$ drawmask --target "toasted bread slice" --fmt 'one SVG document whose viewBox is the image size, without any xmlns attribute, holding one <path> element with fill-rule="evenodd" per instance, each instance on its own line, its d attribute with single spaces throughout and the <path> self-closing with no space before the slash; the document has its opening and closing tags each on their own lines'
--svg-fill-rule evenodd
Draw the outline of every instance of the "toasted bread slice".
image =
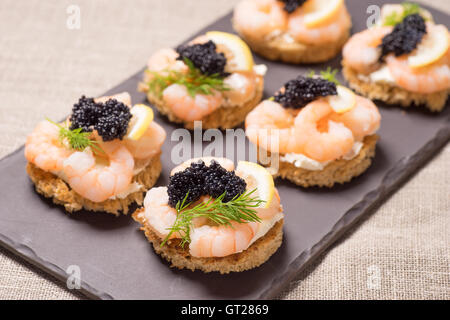
<svg viewBox="0 0 450 320">
<path fill-rule="evenodd" d="M 67 183 L 57 176 L 49 172 L 44 171 L 29 162 L 26 167 L 27 172 L 35 186 L 36 191 L 45 197 L 52 198 L 54 204 L 63 205 L 66 211 L 71 212 L 78 211 L 82 209 L 93 211 L 101 211 L 110 213 L 117 216 L 121 212 L 126 215 L 129 210 L 129 206 L 134 203 L 141 205 L 143 202 L 145 192 L 155 184 L 161 172 L 160 154 L 156 154 L 142 171 L 133 177 L 133 182 L 137 182 L 143 186 L 143 190 L 138 191 L 130 194 L 125 198 L 121 199 L 109 199 L 105 201 L 97 203 L 84 198 L 69 187 Z"/>
<path fill-rule="evenodd" d="M 182 248 L 178 239 L 171 240 L 166 245 L 161 246 L 162 240 L 151 228 L 148 224 L 143 213 L 145 209 L 140 209 L 131 216 L 142 225 L 141 228 L 144 232 L 149 242 L 152 243 L 155 252 L 171 263 L 171 267 L 175 267 L 179 269 L 200 270 L 204 272 L 218 272 L 222 274 L 226 274 L 232 272 L 240 272 L 254 268 L 259 266 L 265 262 L 275 253 L 282 243 L 284 218 L 279 221 L 262 237 L 257 240 L 247 249 L 239 253 L 223 257 L 202 258 L 190 256 L 188 246 Z"/>
<path fill-rule="evenodd" d="M 350 160 L 339 159 L 332 162 L 325 166 L 324 170 L 315 171 L 297 167 L 293 164 L 289 162 L 279 161 L 279 169 L 274 175 L 274 177 L 279 177 L 290 181 L 302 187 L 311 187 L 315 186 L 324 187 L 331 187 L 338 183 L 342 184 L 363 173 L 370 166 L 375 153 L 376 143 L 379 137 L 375 134 L 370 136 L 365 137 L 363 142 L 364 144 L 359 153 L 356 157 Z"/>
</svg>

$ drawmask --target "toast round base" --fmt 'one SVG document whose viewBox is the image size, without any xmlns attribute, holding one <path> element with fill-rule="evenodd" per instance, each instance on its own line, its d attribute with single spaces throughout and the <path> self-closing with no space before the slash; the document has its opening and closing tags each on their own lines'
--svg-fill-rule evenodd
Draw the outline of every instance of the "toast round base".
<svg viewBox="0 0 450 320">
<path fill-rule="evenodd" d="M 341 51 L 342 48 L 350 36 L 351 24 L 348 29 L 337 41 L 325 43 L 318 45 L 306 44 L 295 41 L 288 41 L 282 36 L 275 37 L 272 39 L 264 39 L 264 37 L 255 37 L 255 36 L 243 31 L 233 19 L 233 27 L 240 36 L 251 48 L 254 52 L 269 60 L 286 62 L 296 64 L 318 63 L 327 61 L 338 55 Z M 348 18 L 350 21 L 350 17 L 347 11 Z"/>
<path fill-rule="evenodd" d="M 261 100 L 263 95 L 264 81 L 263 77 L 259 77 L 260 81 L 258 81 L 255 93 L 253 98 L 242 105 L 236 106 L 219 107 L 219 108 L 199 121 L 202 121 L 202 129 L 227 129 L 236 127 L 245 120 L 246 115 L 258 105 Z M 147 98 L 149 102 L 157 108 L 160 113 L 166 116 L 171 122 L 182 123 L 184 127 L 191 130 L 194 129 L 194 121 L 185 121 L 176 116 L 169 107 L 165 104 L 163 100 L 155 96 L 155 95 L 147 91 Z"/>
<path fill-rule="evenodd" d="M 26 169 L 28 174 L 35 186 L 36 191 L 45 197 L 52 198 L 54 204 L 63 205 L 66 211 L 70 213 L 84 209 L 91 211 L 101 211 L 110 213 L 118 216 L 120 213 L 127 214 L 129 210 L 129 206 L 134 203 L 141 205 L 143 202 L 145 192 L 155 184 L 161 172 L 160 154 L 156 154 L 150 161 L 146 168 L 134 177 L 132 181 L 143 185 L 145 190 L 135 192 L 130 194 L 125 199 L 109 199 L 105 201 L 97 203 L 84 198 L 73 190 L 70 187 L 65 181 L 53 174 L 42 170 L 31 163 L 27 163 Z"/>
<path fill-rule="evenodd" d="M 396 104 L 406 108 L 414 105 L 418 106 L 422 105 L 434 112 L 439 112 L 443 110 L 446 104 L 450 90 L 444 90 L 429 94 L 414 93 L 388 83 L 372 83 L 363 81 L 358 78 L 358 72 L 343 63 L 343 74 L 350 87 L 359 93 L 369 98 L 369 99 L 380 100 L 389 104 Z"/>
<path fill-rule="evenodd" d="M 211 272 L 218 272 L 222 274 L 226 274 L 232 272 L 240 272 L 254 268 L 259 266 L 268 260 L 278 249 L 282 243 L 283 233 L 282 227 L 284 219 L 279 221 L 262 237 L 256 241 L 245 251 L 224 257 L 200 258 L 190 256 L 187 246 L 183 248 L 179 246 L 179 240 L 175 239 L 171 240 L 165 245 L 161 247 L 162 240 L 156 234 L 148 225 L 143 214 L 144 208 L 132 214 L 134 219 L 142 225 L 141 230 L 143 230 L 149 242 L 152 243 L 155 252 L 171 263 L 171 266 L 179 269 L 200 270 L 206 273 Z"/>
<path fill-rule="evenodd" d="M 354 158 L 350 160 L 339 159 L 330 163 L 322 170 L 318 171 L 314 171 L 296 167 L 295 165 L 289 162 L 285 162 L 280 160 L 278 172 L 274 174 L 274 177 L 278 177 L 289 180 L 295 184 L 306 188 L 315 186 L 324 187 L 331 187 L 338 183 L 342 184 L 363 173 L 370 166 L 375 153 L 376 143 L 379 137 L 375 134 L 370 136 L 365 137 L 363 142 L 364 144 L 359 154 Z"/>
</svg>

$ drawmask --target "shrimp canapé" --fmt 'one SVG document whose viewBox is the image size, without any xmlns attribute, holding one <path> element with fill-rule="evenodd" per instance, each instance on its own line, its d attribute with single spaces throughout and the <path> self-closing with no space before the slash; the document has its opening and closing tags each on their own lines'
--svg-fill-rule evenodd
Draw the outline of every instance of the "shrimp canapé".
<svg viewBox="0 0 450 320">
<path fill-rule="evenodd" d="M 158 108 L 160 112 L 168 116 L 170 121 L 183 123 L 188 128 L 193 127 L 193 121 L 203 121 L 203 128 L 223 127 L 221 128 L 232 127 L 243 121 L 244 116 L 261 100 L 265 68 L 260 66 L 255 68 L 252 55 L 247 45 L 237 36 L 223 32 L 211 31 L 176 49 L 163 49 L 156 52 L 149 60 L 144 81 L 140 84 L 139 89 L 147 93 L 148 99 Z"/>
<path fill-rule="evenodd" d="M 383 5 L 381 20 L 375 25 L 352 36 L 343 49 L 343 73 L 352 88 L 371 98 L 382 100 L 391 104 L 398 104 L 406 107 L 412 105 L 424 105 L 433 111 L 441 111 L 444 107 L 450 92 L 450 36 L 446 26 L 435 24 L 430 13 L 420 8 L 416 5 L 404 4 L 402 5 Z"/>
<path fill-rule="evenodd" d="M 129 209 L 122 206 L 128 201 L 120 202 L 117 198 L 124 199 L 136 192 L 144 192 L 154 184 L 160 171 L 159 156 L 166 135 L 164 129 L 153 121 L 153 113 L 149 107 L 142 105 L 131 106 L 131 98 L 127 92 L 113 96 L 95 99 L 83 97 L 74 105 L 72 115 L 64 122 L 59 124 L 49 121 L 42 121 L 28 137 L 25 146 L 25 156 L 29 163 L 27 170 L 35 184 L 37 191 L 49 197 L 53 197 L 55 202 L 64 204 L 67 210 L 74 211 L 85 207 L 91 210 L 112 212 L 118 214 L 117 210 L 125 212 Z M 36 169 L 51 173 L 55 176 L 47 182 L 47 189 L 41 189 L 40 176 L 36 176 Z M 66 192 L 55 184 L 55 190 L 51 192 L 53 180 L 56 184 L 65 183 L 68 187 Z M 140 172 L 146 173 L 146 178 L 140 178 Z M 136 161 L 141 165 L 138 169 L 134 166 Z M 151 171 L 154 176 L 149 176 Z"/>
<path fill-rule="evenodd" d="M 374 135 L 380 124 L 380 115 L 377 108 L 372 101 L 356 95 L 350 90 L 327 80 L 316 77 L 306 77 L 300 76 L 290 81 L 270 100 L 264 101 L 253 110 L 246 118 L 246 134 L 251 142 L 258 146 L 261 151 L 268 151 L 273 155 L 279 155 L 281 161 L 288 162 L 305 171 L 321 171 L 331 162 L 344 159 L 349 161 L 358 155 L 359 150 L 365 143 L 365 138 Z M 327 75 L 332 76 L 333 72 Z"/>
<path fill-rule="evenodd" d="M 225 273 L 232 271 L 241 271 L 258 265 L 265 261 L 275 251 L 270 251 L 262 262 L 256 258 L 254 263 L 242 265 L 240 261 L 233 258 L 233 264 L 228 264 L 227 256 L 243 253 L 259 239 L 263 239 L 268 232 L 278 232 L 281 242 L 281 225 L 284 217 L 278 193 L 274 186 L 272 176 L 262 167 L 254 163 L 240 161 L 235 171 L 233 162 L 224 158 L 207 157 L 188 160 L 172 170 L 169 186 L 165 187 L 153 188 L 147 194 L 144 201 L 144 208 L 133 215 L 134 219 L 142 224 L 148 238 L 153 242 L 155 250 L 179 268 L 200 269 L 207 272 L 214 271 Z M 222 258 L 226 260 L 214 260 L 217 265 L 209 270 L 207 260 L 200 259 Z M 213 182 L 219 178 L 221 183 Z M 171 248 L 167 253 L 164 248 Z M 178 248 L 175 252 L 172 248 Z"/>
<path fill-rule="evenodd" d="M 351 19 L 343 0 L 315 0 L 299 1 L 259 0 L 243 0 L 234 8 L 233 25 L 237 32 L 249 43 L 253 50 L 272 60 L 281 60 L 294 63 L 323 62 L 337 54 L 345 41 L 348 37 L 351 26 Z"/>
</svg>

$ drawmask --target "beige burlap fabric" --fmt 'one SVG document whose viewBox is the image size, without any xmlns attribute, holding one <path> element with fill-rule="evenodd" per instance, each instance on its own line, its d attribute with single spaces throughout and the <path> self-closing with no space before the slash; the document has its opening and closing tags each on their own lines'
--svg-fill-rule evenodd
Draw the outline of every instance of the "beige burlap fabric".
<svg viewBox="0 0 450 320">
<path fill-rule="evenodd" d="M 24 143 L 26 135 L 45 115 L 57 120 L 69 113 L 72 103 L 82 94 L 95 96 L 116 84 L 142 67 L 151 53 L 161 47 L 174 45 L 195 31 L 229 11 L 238 0 L 197 0 L 193 1 L 161 0 L 124 1 L 120 0 L 79 0 L 63 1 L 59 0 L 33 1 L 2 0 L 0 7 L 0 157 L 5 156 Z M 448 146 L 419 172 L 370 217 L 363 221 L 297 278 L 280 297 L 286 299 L 338 298 L 343 299 L 450 299 L 450 253 L 449 230 L 450 208 L 450 146 Z M 84 297 L 73 291 L 66 290 L 64 285 L 5 250 L 0 248 L 0 299 L 75 299 Z M 81 29 L 72 30 L 67 27 L 68 7 L 76 4 L 81 10 Z M 429 4 L 450 12 L 448 0 L 432 0 Z"/>
</svg>

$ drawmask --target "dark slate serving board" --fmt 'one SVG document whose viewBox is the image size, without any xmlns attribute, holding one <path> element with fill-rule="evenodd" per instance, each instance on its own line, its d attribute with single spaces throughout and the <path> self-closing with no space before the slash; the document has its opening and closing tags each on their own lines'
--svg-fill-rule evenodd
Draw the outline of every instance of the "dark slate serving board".
<svg viewBox="0 0 450 320">
<path fill-rule="evenodd" d="M 1 205 L 0 244 L 62 280 L 66 281 L 68 265 L 77 265 L 81 268 L 82 291 L 93 298 L 114 299 L 241 299 L 272 298 L 313 259 L 341 235 L 359 218 L 370 213 L 411 175 L 450 140 L 450 107 L 439 114 L 431 114 L 418 108 L 406 110 L 378 103 L 382 116 L 382 124 L 379 132 L 380 138 L 373 164 L 368 171 L 348 184 L 330 189 L 309 188 L 304 189 L 282 181 L 276 181 L 286 213 L 283 245 L 269 261 L 259 268 L 246 272 L 224 275 L 175 270 L 168 267 L 167 263 L 155 254 L 136 223 L 128 216 L 115 217 L 106 214 L 83 212 L 71 215 L 65 213 L 62 208 L 36 194 L 32 185 L 25 172 L 25 161 L 22 148 L 0 161 L 0 199 Z M 311 69 L 322 70 L 328 66 L 339 67 L 341 56 L 323 65 L 297 66 L 265 61 L 257 56 L 255 62 L 268 64 L 269 70 L 266 79 L 265 93 L 268 97 L 286 81 Z M 379 1 L 347 0 L 347 5 L 353 18 L 353 32 L 365 29 L 367 16 L 366 11 L 369 4 L 383 4 Z M 163 171 L 157 185 L 166 185 L 169 173 L 173 166 L 170 159 L 170 151 L 175 142 L 169 142 L 171 133 L 176 127 L 157 114 L 156 121 L 164 126 L 168 134 L 168 139 L 163 148 Z M 131 93 L 134 103 L 145 102 L 144 95 L 136 92 L 136 86 L 142 75 L 142 71 L 107 92 L 108 94 L 126 91 Z M 198 33 L 210 30 L 232 31 L 230 20 L 231 15 L 227 15 Z M 437 22 L 449 25 L 450 19 L 448 15 L 430 9 Z"/>
</svg>

